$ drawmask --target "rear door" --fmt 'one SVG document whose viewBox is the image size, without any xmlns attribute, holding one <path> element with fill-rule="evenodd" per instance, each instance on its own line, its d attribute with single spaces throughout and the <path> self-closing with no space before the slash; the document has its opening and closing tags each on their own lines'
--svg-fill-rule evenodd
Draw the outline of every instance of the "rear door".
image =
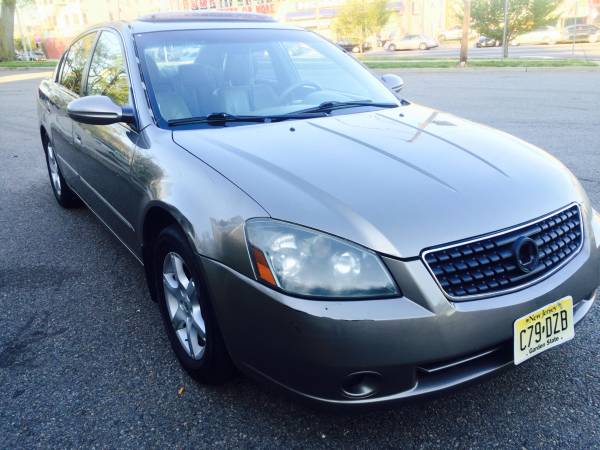
<svg viewBox="0 0 600 450">
<path fill-rule="evenodd" d="M 69 102 L 80 97 L 84 73 L 96 36 L 96 32 L 91 32 L 81 37 L 72 44 L 64 56 L 57 77 L 57 82 L 53 84 L 52 91 L 49 95 L 48 103 L 54 115 L 51 135 L 55 151 L 58 156 L 63 175 L 72 187 L 79 190 L 77 173 L 83 162 L 79 153 L 74 147 L 73 136 L 73 123 L 67 114 L 67 106 Z"/>
<path fill-rule="evenodd" d="M 81 168 L 81 178 L 86 201 L 93 210 L 130 249 L 135 249 L 135 236 L 133 224 L 135 220 L 135 192 L 130 179 L 130 165 L 139 135 L 135 127 L 124 123 L 108 125 L 90 125 L 75 122 L 73 126 L 74 143 L 77 149 L 84 157 L 85 163 Z M 125 108 L 133 108 L 130 91 L 130 84 L 125 61 L 125 56 L 120 35 L 111 30 L 103 30 L 97 40 L 84 84 L 84 95 L 105 95 L 117 104 Z"/>
</svg>

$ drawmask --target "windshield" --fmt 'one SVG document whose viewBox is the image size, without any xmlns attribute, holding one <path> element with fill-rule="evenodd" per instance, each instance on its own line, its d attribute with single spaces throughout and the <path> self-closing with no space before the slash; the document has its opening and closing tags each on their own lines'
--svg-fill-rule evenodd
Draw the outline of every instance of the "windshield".
<svg viewBox="0 0 600 450">
<path fill-rule="evenodd" d="M 398 99 L 361 65 L 334 45 L 310 32 L 295 30 L 247 29 L 213 29 L 158 32 L 139 34 L 135 37 L 150 98 L 158 118 L 166 123 L 180 119 L 206 117 L 212 114 L 225 114 L 239 116 L 269 116 L 289 114 L 315 107 L 326 102 L 349 102 L 398 103 Z"/>
</svg>

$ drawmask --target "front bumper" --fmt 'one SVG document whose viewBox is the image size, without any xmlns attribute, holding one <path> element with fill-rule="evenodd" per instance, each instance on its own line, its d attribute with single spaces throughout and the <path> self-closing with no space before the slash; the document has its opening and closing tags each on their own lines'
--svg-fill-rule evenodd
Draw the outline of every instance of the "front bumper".
<svg viewBox="0 0 600 450">
<path fill-rule="evenodd" d="M 420 260 L 403 261 L 387 258 L 383 259 L 403 291 L 404 297 L 378 300 L 326 301 L 300 299 L 277 292 L 215 261 L 202 258 L 219 324 L 233 360 L 246 373 L 267 380 L 304 399 L 335 407 L 377 405 L 430 394 L 462 384 L 512 365 L 512 332 L 514 319 L 568 295 L 574 298 L 576 324 L 590 310 L 595 298 L 595 289 L 600 283 L 600 251 L 591 233 L 586 236 L 583 248 L 573 260 L 554 275 L 520 291 L 485 299 L 456 303 L 448 301 Z M 366 373 L 366 383 L 376 390 L 367 396 L 351 395 L 359 391 L 348 390 L 348 375 Z M 361 380 L 358 374 L 352 380 Z"/>
</svg>

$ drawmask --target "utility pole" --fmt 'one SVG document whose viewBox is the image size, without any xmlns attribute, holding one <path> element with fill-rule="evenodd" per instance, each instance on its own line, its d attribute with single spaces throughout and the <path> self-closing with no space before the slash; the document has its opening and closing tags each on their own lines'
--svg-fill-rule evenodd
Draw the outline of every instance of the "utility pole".
<svg viewBox="0 0 600 450">
<path fill-rule="evenodd" d="M 502 43 L 503 47 L 503 57 L 504 59 L 508 58 L 508 44 L 507 40 L 508 32 L 508 22 L 509 0 L 504 0 L 504 16 L 503 39 Z"/>
<path fill-rule="evenodd" d="M 315 8 L 316 24 L 316 29 L 318 33 L 320 29 L 321 28 L 320 19 L 321 19 L 320 14 L 320 1 L 317 0 Z"/>
<path fill-rule="evenodd" d="M 574 58 L 575 52 L 575 45 L 577 33 L 577 28 L 578 20 L 577 15 L 578 13 L 577 8 L 578 4 L 578 0 L 575 0 L 574 11 L 574 19 L 573 30 L 572 51 L 572 55 Z"/>
<path fill-rule="evenodd" d="M 427 35 L 425 28 L 425 22 L 426 24 L 425 16 L 426 0 L 422 0 L 421 11 L 421 33 L 425 35 L 426 33 Z"/>
<path fill-rule="evenodd" d="M 471 0 L 464 0 L 464 10 L 463 19 L 462 36 L 460 52 L 460 63 L 463 67 L 467 62 L 467 58 L 469 39 L 470 18 Z"/>
</svg>

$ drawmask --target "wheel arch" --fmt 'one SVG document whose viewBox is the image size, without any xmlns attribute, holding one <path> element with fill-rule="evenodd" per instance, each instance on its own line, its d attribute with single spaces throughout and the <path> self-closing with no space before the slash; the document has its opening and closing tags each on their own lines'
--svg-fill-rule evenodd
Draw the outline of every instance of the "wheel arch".
<svg viewBox="0 0 600 450">
<path fill-rule="evenodd" d="M 154 202 L 149 204 L 144 214 L 140 228 L 141 238 L 142 261 L 144 265 L 144 269 L 152 299 L 156 301 L 157 297 L 157 289 L 153 275 L 153 256 L 152 258 L 153 243 L 162 230 L 170 226 L 176 226 L 184 235 L 193 249 L 195 248 L 189 234 L 192 230 L 190 224 L 180 212 L 174 208 L 162 202 Z"/>
<path fill-rule="evenodd" d="M 40 126 L 39 133 L 40 131 L 40 136 L 44 150 L 45 152 L 46 150 L 46 146 L 50 139 L 50 135 L 43 124 Z"/>
</svg>

